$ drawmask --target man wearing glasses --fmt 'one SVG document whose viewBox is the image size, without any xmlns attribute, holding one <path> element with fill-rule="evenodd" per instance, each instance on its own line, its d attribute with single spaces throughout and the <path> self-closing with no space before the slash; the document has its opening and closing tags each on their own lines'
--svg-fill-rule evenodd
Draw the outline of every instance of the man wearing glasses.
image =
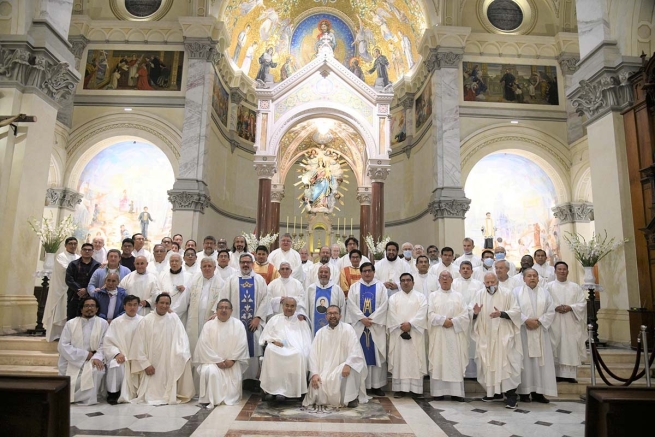
<svg viewBox="0 0 655 437">
<path fill-rule="evenodd" d="M 93 273 L 99 268 L 100 264 L 93 257 L 93 245 L 90 243 L 83 243 L 81 250 L 81 257 L 69 263 L 66 272 L 66 283 L 68 287 L 67 316 L 67 321 L 75 318 L 78 314 L 80 299 L 89 296 L 87 288 Z"/>
</svg>

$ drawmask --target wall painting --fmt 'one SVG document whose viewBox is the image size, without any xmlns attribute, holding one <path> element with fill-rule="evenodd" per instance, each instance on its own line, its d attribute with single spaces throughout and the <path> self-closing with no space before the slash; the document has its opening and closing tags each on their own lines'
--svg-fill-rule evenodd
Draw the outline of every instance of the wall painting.
<svg viewBox="0 0 655 437">
<path fill-rule="evenodd" d="M 417 132 L 430 118 L 432 113 L 432 93 L 431 80 L 428 80 L 426 85 L 423 90 L 419 96 L 416 100 L 415 105 L 415 127 Z"/>
<path fill-rule="evenodd" d="M 243 105 L 239 105 L 237 113 L 237 118 L 236 129 L 238 136 L 250 142 L 254 142 L 256 135 L 256 112 L 249 108 Z"/>
<path fill-rule="evenodd" d="M 212 107 L 216 115 L 223 125 L 227 127 L 227 121 L 229 106 L 229 94 L 225 89 L 217 73 L 214 73 L 214 80 L 212 100 Z"/>
</svg>

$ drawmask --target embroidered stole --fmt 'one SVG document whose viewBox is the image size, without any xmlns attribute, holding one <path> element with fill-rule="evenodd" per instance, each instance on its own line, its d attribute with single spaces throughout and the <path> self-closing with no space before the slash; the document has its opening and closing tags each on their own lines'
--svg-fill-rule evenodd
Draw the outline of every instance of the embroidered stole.
<svg viewBox="0 0 655 437">
<path fill-rule="evenodd" d="M 321 328 L 327 325 L 326 312 L 327 314 L 327 308 L 331 303 L 331 295 L 332 285 L 328 288 L 324 289 L 317 286 L 316 291 L 314 304 L 313 325 L 313 330 L 314 334 Z"/>
<path fill-rule="evenodd" d="M 376 284 L 374 284 L 367 286 L 360 282 L 360 308 L 364 316 L 368 317 L 376 310 Z M 363 332 L 360 338 L 360 342 L 365 356 L 367 366 L 375 366 L 376 362 L 375 345 L 369 328 L 365 327 Z"/>
<path fill-rule="evenodd" d="M 250 322 L 253 320 L 255 312 L 255 284 L 253 278 L 245 278 L 239 277 L 239 291 L 240 313 L 240 319 L 244 325 L 246 330 L 248 346 L 249 356 L 254 358 L 254 334 L 249 327 Z"/>
</svg>

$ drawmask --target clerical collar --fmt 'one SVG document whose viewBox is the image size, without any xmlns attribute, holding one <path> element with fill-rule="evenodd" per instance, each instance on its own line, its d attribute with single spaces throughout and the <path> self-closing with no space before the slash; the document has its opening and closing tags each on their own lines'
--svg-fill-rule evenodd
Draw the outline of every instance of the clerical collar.
<svg viewBox="0 0 655 437">
<path fill-rule="evenodd" d="M 371 282 L 367 282 L 362 279 L 361 278 L 362 283 L 368 286 L 369 286 L 375 282 L 375 277 Z"/>
<path fill-rule="evenodd" d="M 135 270 L 139 275 L 144 275 L 148 273 L 146 269 L 143 273 L 141 273 Z"/>
<path fill-rule="evenodd" d="M 182 268 L 181 268 L 177 270 L 169 269 L 169 270 L 171 274 L 180 274 L 178 273 L 182 272 Z"/>
<path fill-rule="evenodd" d="M 441 291 L 446 293 L 450 293 L 452 290 L 452 288 L 446 290 L 442 288 L 440 288 Z"/>
<path fill-rule="evenodd" d="M 185 263 L 185 266 L 188 268 L 193 268 L 191 267 L 195 266 L 196 263 L 194 261 L 194 263 L 190 265 Z"/>
<path fill-rule="evenodd" d="M 427 272 L 425 273 L 419 273 L 418 272 L 419 276 L 423 277 L 427 276 L 428 273 Z"/>
<path fill-rule="evenodd" d="M 241 275 L 240 275 L 243 279 L 247 279 L 251 278 L 252 275 L 251 274 L 252 272 L 246 274 L 246 273 L 241 272 Z"/>
<path fill-rule="evenodd" d="M 464 253 L 465 256 L 471 256 L 472 254 L 472 252 L 468 252 L 470 253 Z"/>
<path fill-rule="evenodd" d="M 320 282 L 319 280 L 318 285 L 319 287 L 323 289 L 324 289 L 330 286 L 332 282 L 330 281 L 326 282 L 328 283 L 324 285 L 320 283 Z"/>
<path fill-rule="evenodd" d="M 261 263 L 257 261 L 256 260 L 257 265 L 262 266 L 264 266 L 268 264 L 268 262 L 262 263 Z"/>
</svg>

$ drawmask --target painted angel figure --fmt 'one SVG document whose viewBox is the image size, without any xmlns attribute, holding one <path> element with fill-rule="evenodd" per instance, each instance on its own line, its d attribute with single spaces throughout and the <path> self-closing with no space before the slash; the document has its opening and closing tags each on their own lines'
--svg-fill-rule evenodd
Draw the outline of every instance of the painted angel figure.
<svg viewBox="0 0 655 437">
<path fill-rule="evenodd" d="M 390 29 L 387 23 L 387 18 L 393 17 L 389 13 L 382 8 L 378 7 L 374 14 L 372 13 L 370 21 L 379 26 L 384 39 L 390 41 L 397 42 L 397 38 Z"/>
<path fill-rule="evenodd" d="M 375 45 L 375 39 L 372 31 L 368 28 L 363 25 L 361 18 L 357 16 L 360 25 L 358 31 L 352 44 L 353 46 L 357 45 L 357 56 L 362 60 L 367 63 L 372 61 L 373 59 L 372 55 L 369 52 L 369 48 L 371 45 Z"/>
<path fill-rule="evenodd" d="M 264 6 L 263 4 L 263 0 L 247 0 L 249 1 L 243 0 L 239 6 L 239 8 L 240 14 L 245 16 L 258 6 Z"/>
<path fill-rule="evenodd" d="M 260 15 L 257 20 L 259 21 L 263 21 L 259 28 L 260 33 L 260 37 L 263 42 L 269 39 L 269 37 L 275 33 L 277 29 L 279 20 L 279 16 L 274 8 L 270 7 L 264 11 Z"/>
</svg>

